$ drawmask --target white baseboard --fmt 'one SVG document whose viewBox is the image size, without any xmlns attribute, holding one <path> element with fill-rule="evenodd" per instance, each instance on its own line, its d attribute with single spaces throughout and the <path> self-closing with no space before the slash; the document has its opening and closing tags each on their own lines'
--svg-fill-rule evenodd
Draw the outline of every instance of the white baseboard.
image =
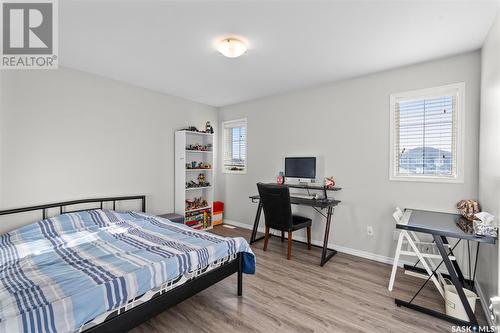
<svg viewBox="0 0 500 333">
<path fill-rule="evenodd" d="M 224 218 L 223 223 L 223 224 L 227 224 L 231 225 L 245 229 L 251 230 L 252 229 L 252 225 L 246 223 L 242 223 L 237 221 Z M 263 228 L 258 228 L 261 229 Z"/>
<path fill-rule="evenodd" d="M 354 249 L 330 243 L 328 244 L 329 248 L 334 249 L 339 252 L 348 254 L 383 263 L 392 265 L 394 260 L 392 257 L 389 257 L 372 253 L 370 252 Z M 224 219 L 224 224 L 233 225 L 245 229 L 252 230 L 252 225 L 247 224 L 232 220 Z M 311 244 L 322 247 L 324 245 L 321 241 L 312 239 Z M 306 238 L 301 236 L 294 236 L 295 239 L 299 241 L 306 242 Z M 400 260 L 398 265 L 402 267 L 405 264 L 413 264 L 408 261 Z M 258 231 L 263 233 L 265 231 L 263 227 L 259 227 Z M 276 233 L 272 234 L 276 236 L 281 236 Z"/>
<path fill-rule="evenodd" d="M 334 244 L 329 243 L 329 247 L 338 251 L 344 253 L 363 258 L 383 263 L 393 265 L 394 258 L 376 254 L 365 251 L 350 248 Z M 486 316 L 490 326 L 494 326 L 489 315 L 489 307 L 488 302 L 481 288 L 480 284 L 476 282 L 476 288 L 480 299 L 481 305 Z M 242 228 L 251 230 L 253 226 L 249 224 L 239 222 L 234 220 L 224 219 L 224 223 Z M 398 266 L 403 266 L 404 264 L 413 265 L 411 262 L 403 260 L 399 260 Z M 319 246 L 323 246 L 322 242 L 317 240 L 312 240 L 312 244 Z M 306 241 L 306 237 L 297 236 L 296 239 L 304 242 Z M 264 228 L 259 226 L 258 231 L 260 232 L 264 232 Z M 280 236 L 280 235 L 273 233 L 273 235 Z"/>
</svg>

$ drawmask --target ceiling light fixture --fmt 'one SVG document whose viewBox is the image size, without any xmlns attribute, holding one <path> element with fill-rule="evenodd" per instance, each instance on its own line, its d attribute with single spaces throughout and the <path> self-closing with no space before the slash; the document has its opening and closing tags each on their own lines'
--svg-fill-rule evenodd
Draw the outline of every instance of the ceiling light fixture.
<svg viewBox="0 0 500 333">
<path fill-rule="evenodd" d="M 247 51 L 247 47 L 245 43 L 242 41 L 238 39 L 234 38 L 225 38 L 224 40 L 220 41 L 218 45 L 217 46 L 217 50 L 223 55 L 230 58 L 234 58 L 238 57 L 242 55 Z"/>
</svg>

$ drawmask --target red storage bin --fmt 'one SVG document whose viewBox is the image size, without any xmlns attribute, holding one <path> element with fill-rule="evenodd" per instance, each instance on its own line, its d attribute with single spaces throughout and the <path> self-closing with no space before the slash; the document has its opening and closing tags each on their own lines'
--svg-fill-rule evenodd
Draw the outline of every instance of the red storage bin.
<svg viewBox="0 0 500 333">
<path fill-rule="evenodd" d="M 220 201 L 214 201 L 213 204 L 212 223 L 212 225 L 218 225 L 223 223 L 223 217 L 224 207 L 224 203 Z"/>
</svg>

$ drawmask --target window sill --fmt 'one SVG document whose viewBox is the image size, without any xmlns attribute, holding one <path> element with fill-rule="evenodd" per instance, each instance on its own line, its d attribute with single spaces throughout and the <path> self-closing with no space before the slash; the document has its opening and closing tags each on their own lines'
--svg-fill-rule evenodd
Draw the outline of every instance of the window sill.
<svg viewBox="0 0 500 333">
<path fill-rule="evenodd" d="M 464 182 L 463 178 L 457 177 L 447 177 L 419 176 L 399 176 L 391 175 L 390 177 L 390 181 L 416 182 L 435 183 L 442 183 L 459 184 L 463 184 Z"/>
<path fill-rule="evenodd" d="M 240 171 L 234 170 L 223 170 L 222 173 L 227 174 L 247 174 L 247 171 L 245 170 Z"/>
</svg>

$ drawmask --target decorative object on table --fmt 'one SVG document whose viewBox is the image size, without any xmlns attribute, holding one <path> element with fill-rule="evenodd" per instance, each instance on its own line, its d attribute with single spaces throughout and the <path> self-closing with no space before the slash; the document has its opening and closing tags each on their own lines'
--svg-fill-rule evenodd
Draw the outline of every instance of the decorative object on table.
<svg viewBox="0 0 500 333">
<path fill-rule="evenodd" d="M 456 205 L 457 208 L 462 216 L 471 222 L 475 220 L 475 214 L 480 212 L 481 210 L 479 202 L 475 200 L 460 200 Z"/>
<path fill-rule="evenodd" d="M 473 222 L 473 227 L 475 235 L 498 237 L 498 226 L 495 219 L 495 216 L 487 212 L 481 212 L 474 215 L 476 219 Z"/>
<path fill-rule="evenodd" d="M 210 123 L 210 121 L 207 121 L 205 127 L 205 132 L 208 133 L 213 134 L 214 132 L 213 128 Z"/>
<path fill-rule="evenodd" d="M 472 222 L 463 217 L 462 218 L 458 218 L 456 221 L 457 226 L 466 233 L 473 234 L 474 232 L 474 227 Z"/>
<path fill-rule="evenodd" d="M 326 177 L 325 180 L 324 184 L 326 188 L 330 189 L 336 186 L 334 185 L 336 184 L 333 176 L 330 177 Z"/>
<path fill-rule="evenodd" d="M 284 173 L 281 171 L 280 171 L 277 177 L 277 183 L 281 185 L 284 183 Z"/>
</svg>

